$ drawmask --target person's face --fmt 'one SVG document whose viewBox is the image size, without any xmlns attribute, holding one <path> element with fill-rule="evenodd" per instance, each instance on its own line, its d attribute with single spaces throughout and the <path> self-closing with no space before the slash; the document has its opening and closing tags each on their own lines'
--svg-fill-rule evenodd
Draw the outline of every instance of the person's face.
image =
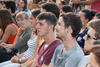
<svg viewBox="0 0 100 67">
<path fill-rule="evenodd" d="M 61 8 L 60 10 L 60 14 L 64 14 L 65 13 Z"/>
<path fill-rule="evenodd" d="M 24 1 L 21 1 L 20 3 L 20 7 L 22 7 L 22 9 L 25 5 Z"/>
<path fill-rule="evenodd" d="M 55 25 L 56 33 L 57 37 L 60 38 L 64 37 L 65 33 L 65 30 L 64 21 L 62 17 L 61 16 L 58 20 L 58 22 L 56 26 Z"/>
<path fill-rule="evenodd" d="M 85 41 L 85 49 L 88 50 L 93 46 L 93 43 L 96 39 L 95 34 L 96 32 L 93 28 L 89 27 L 87 35 L 84 37 Z"/>
<path fill-rule="evenodd" d="M 4 8 L 6 6 L 2 3 L 0 3 L 0 9 Z"/>
<path fill-rule="evenodd" d="M 37 20 L 37 23 L 36 28 L 38 36 L 44 37 L 45 36 L 48 34 L 50 26 L 46 23 L 48 21 L 44 20 Z"/>
<path fill-rule="evenodd" d="M 21 18 L 17 18 L 17 23 L 19 27 L 23 26 L 25 24 L 24 20 L 26 19 Z"/>
<path fill-rule="evenodd" d="M 20 1 L 21 0 L 15 0 L 16 4 L 19 5 Z"/>
<path fill-rule="evenodd" d="M 30 21 L 32 25 L 32 27 L 35 27 L 36 25 L 36 21 L 35 16 L 34 18 L 31 14 Z"/>
<path fill-rule="evenodd" d="M 33 9 L 33 2 L 29 2 L 27 6 L 29 10 L 30 8 L 30 10 Z"/>
<path fill-rule="evenodd" d="M 60 7 L 58 8 L 62 8 L 63 4 L 60 2 L 59 2 L 56 4 Z"/>
<path fill-rule="evenodd" d="M 3 5 L 2 7 L 2 3 L 0 3 L 0 9 L 2 9 Z"/>
<path fill-rule="evenodd" d="M 88 63 L 86 67 L 100 67 L 97 62 L 95 58 L 95 55 L 92 53 L 90 53 L 90 57 Z"/>
<path fill-rule="evenodd" d="M 87 23 L 88 21 L 85 17 L 85 13 L 80 11 L 79 14 L 81 20 L 83 25 Z"/>
</svg>

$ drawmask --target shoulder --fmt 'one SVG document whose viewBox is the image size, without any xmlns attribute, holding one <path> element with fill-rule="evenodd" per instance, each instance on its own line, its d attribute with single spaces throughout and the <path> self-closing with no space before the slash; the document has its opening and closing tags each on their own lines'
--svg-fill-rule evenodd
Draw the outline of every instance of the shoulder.
<svg viewBox="0 0 100 67">
<path fill-rule="evenodd" d="M 31 35 L 32 31 L 32 29 L 28 29 L 30 30 L 25 31 L 24 35 Z"/>
<path fill-rule="evenodd" d="M 58 48 L 55 49 L 55 53 L 61 52 L 64 46 L 63 44 L 60 45 L 56 47 Z"/>
<path fill-rule="evenodd" d="M 18 29 L 17 25 L 13 24 L 9 24 L 6 28 L 6 29 L 13 30 L 13 31 L 17 29 Z M 16 27 L 16 28 L 15 29 L 15 27 Z"/>
<path fill-rule="evenodd" d="M 54 47 L 56 47 L 62 44 L 63 43 L 59 40 L 56 40 L 54 41 L 50 44 Z"/>
<path fill-rule="evenodd" d="M 30 28 L 29 30 L 25 31 L 25 34 L 24 32 L 23 37 L 29 37 L 30 38 L 32 31 Z"/>
</svg>

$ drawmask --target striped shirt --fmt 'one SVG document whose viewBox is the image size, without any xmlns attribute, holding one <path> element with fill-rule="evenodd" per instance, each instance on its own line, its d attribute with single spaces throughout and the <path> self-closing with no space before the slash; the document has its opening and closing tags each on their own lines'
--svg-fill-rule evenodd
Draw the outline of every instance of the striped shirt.
<svg viewBox="0 0 100 67">
<path fill-rule="evenodd" d="M 28 57 L 33 56 L 34 53 L 37 40 L 37 36 L 32 40 L 30 40 L 26 43 L 28 44 L 28 48 L 26 52 L 25 52 L 23 57 L 20 57 L 23 59 Z"/>
</svg>

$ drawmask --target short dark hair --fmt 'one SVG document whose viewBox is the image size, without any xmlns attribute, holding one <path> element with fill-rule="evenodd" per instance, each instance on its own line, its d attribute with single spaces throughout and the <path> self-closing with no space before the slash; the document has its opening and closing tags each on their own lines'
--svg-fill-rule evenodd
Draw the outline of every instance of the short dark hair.
<svg viewBox="0 0 100 67">
<path fill-rule="evenodd" d="M 51 12 L 55 14 L 57 18 L 59 18 L 60 10 L 58 6 L 54 3 L 52 2 L 48 2 L 50 3 L 46 3 L 42 4 L 42 8 L 46 10 L 47 12 Z"/>
<path fill-rule="evenodd" d="M 38 4 L 38 3 L 42 1 L 40 0 L 33 0 L 34 3 Z"/>
<path fill-rule="evenodd" d="M 57 23 L 57 19 L 55 15 L 53 13 L 49 12 L 43 12 L 45 13 L 41 13 L 37 16 L 37 20 L 46 20 L 48 22 L 45 22 L 49 25 L 53 25 L 55 27 Z"/>
<path fill-rule="evenodd" d="M 62 8 L 62 11 L 66 12 L 64 13 L 71 12 L 72 12 L 72 8 L 68 5 L 64 5 Z"/>
<path fill-rule="evenodd" d="M 64 22 L 65 26 L 65 28 L 68 28 L 70 25 L 72 29 L 72 34 L 71 32 L 72 36 L 72 37 L 76 37 L 79 33 L 82 27 L 82 23 L 79 16 L 76 15 L 72 13 L 67 13 L 60 16 L 63 17 Z"/>
<path fill-rule="evenodd" d="M 5 5 L 8 10 L 10 8 L 12 13 L 15 13 L 16 7 L 16 3 L 13 1 L 9 1 L 5 2 Z"/>
<path fill-rule="evenodd" d="M 41 12 L 40 9 L 35 9 L 34 11 L 34 9 L 31 11 L 33 16 L 36 18 L 40 13 Z"/>
</svg>

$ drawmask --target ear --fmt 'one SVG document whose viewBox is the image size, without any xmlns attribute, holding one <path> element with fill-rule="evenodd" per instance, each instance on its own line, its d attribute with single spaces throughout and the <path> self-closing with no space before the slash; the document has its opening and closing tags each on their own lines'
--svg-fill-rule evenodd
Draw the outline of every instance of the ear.
<svg viewBox="0 0 100 67">
<path fill-rule="evenodd" d="M 71 33 L 72 33 L 72 29 L 70 25 L 67 29 L 68 32 Z"/>
<path fill-rule="evenodd" d="M 52 25 L 50 25 L 49 28 L 49 30 L 53 30 L 54 26 Z"/>
</svg>

